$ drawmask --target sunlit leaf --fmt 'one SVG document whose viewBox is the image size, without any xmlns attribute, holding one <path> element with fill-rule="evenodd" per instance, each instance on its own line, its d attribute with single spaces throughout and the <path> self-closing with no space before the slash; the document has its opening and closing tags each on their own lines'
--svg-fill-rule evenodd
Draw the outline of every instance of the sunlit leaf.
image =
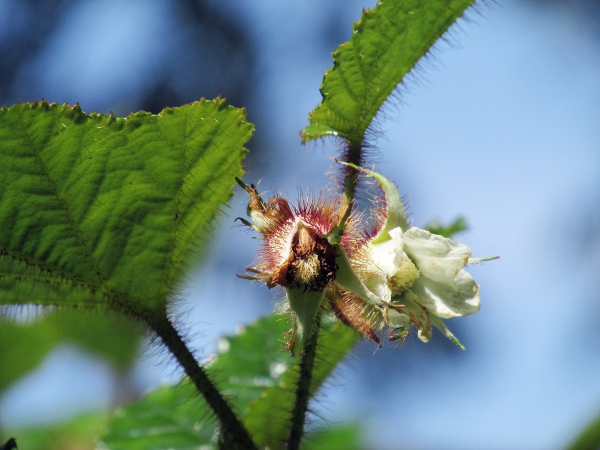
<svg viewBox="0 0 600 450">
<path fill-rule="evenodd" d="M 304 142 L 330 135 L 337 135 L 354 144 L 360 144 L 373 119 L 385 101 L 403 79 L 443 33 L 461 16 L 475 0 L 380 0 L 375 8 L 364 10 L 361 20 L 355 23 L 350 41 L 341 45 L 333 54 L 334 66 L 325 73 L 321 87 L 322 101 L 310 114 L 309 124 L 301 133 Z"/>
<path fill-rule="evenodd" d="M 337 450 L 341 449 L 348 450 L 359 450 L 365 448 L 361 444 L 361 439 L 360 424 L 356 423 L 345 423 L 343 424 L 331 424 L 321 427 L 307 435 L 304 447 L 307 450 Z"/>
<path fill-rule="evenodd" d="M 195 394 L 191 385 L 187 379 L 175 386 L 161 387 L 138 402 L 118 411 L 110 422 L 109 431 L 102 440 L 108 449 L 128 449 L 159 448 L 164 444 L 168 444 L 169 448 L 182 449 L 200 445 L 212 445 L 216 424 L 202 400 Z M 283 316 L 268 316 L 249 326 L 240 328 L 237 335 L 221 339 L 218 344 L 218 355 L 209 363 L 209 370 L 224 395 L 228 396 L 235 410 L 240 414 L 244 412 L 249 402 L 260 397 L 266 387 L 273 386 L 287 369 L 290 356 L 280 341 L 284 333 L 290 327 Z"/>
<path fill-rule="evenodd" d="M 215 421 L 211 418 L 209 409 L 195 391 L 193 386 L 187 379 L 178 385 L 161 387 L 150 393 L 141 400 L 118 410 L 109 422 L 108 431 L 102 438 L 102 443 L 99 447 L 114 450 L 143 450 L 153 448 L 167 448 L 177 450 L 196 448 L 200 445 L 211 445 L 216 426 Z"/>
<path fill-rule="evenodd" d="M 163 110 L 159 116 L 141 112 L 123 119 L 95 114 L 87 115 L 77 106 L 40 103 L 22 104 L 0 109 L 0 236 L 0 304 L 29 304 L 92 307 L 101 305 L 135 315 L 142 311 L 161 311 L 183 277 L 185 265 L 193 251 L 205 243 L 208 223 L 231 194 L 235 176 L 242 175 L 241 162 L 246 152 L 243 146 L 252 133 L 252 126 L 246 122 L 243 110 L 228 107 L 224 100 L 216 99 Z"/>
<path fill-rule="evenodd" d="M 596 449 L 600 448 L 600 415 L 598 415 L 577 437 L 568 447 L 568 450 L 585 450 Z"/>
</svg>

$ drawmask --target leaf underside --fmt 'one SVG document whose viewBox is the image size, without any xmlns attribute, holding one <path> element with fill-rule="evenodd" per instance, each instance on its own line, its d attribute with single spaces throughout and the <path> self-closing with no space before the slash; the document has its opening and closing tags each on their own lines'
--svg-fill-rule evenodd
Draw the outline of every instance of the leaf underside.
<svg viewBox="0 0 600 450">
<path fill-rule="evenodd" d="M 310 114 L 308 126 L 302 130 L 301 137 L 304 142 L 330 135 L 339 136 L 356 146 L 361 143 L 369 126 L 385 101 L 403 79 L 434 44 L 475 0 L 380 0 L 375 8 L 364 10 L 360 21 L 355 23 L 351 40 L 343 44 L 333 53 L 334 66 L 326 71 L 321 87 L 322 101 Z"/>
<path fill-rule="evenodd" d="M 284 350 L 280 340 L 289 328 L 289 322 L 282 316 L 269 316 L 243 328 L 237 336 L 222 339 L 219 343 L 220 353 L 208 366 L 223 394 L 227 396 L 235 410 L 239 413 L 257 445 L 274 449 L 282 448 L 288 432 L 289 420 L 294 400 L 294 390 L 298 374 L 297 358 L 293 358 Z M 117 412 L 109 424 L 109 431 L 102 439 L 104 446 L 114 450 L 129 450 L 147 448 L 160 448 L 164 445 L 174 449 L 195 448 L 202 445 L 215 446 L 216 425 L 207 408 L 186 379 L 176 386 L 161 387 L 140 401 Z M 357 334 L 337 322 L 327 324 L 321 332 L 317 357 L 319 362 L 313 375 L 312 394 L 316 392 L 331 372 L 357 341 Z"/>
<path fill-rule="evenodd" d="M 247 151 L 242 147 L 252 134 L 252 126 L 245 121 L 244 111 L 230 107 L 221 98 L 213 101 L 203 100 L 177 108 L 167 108 L 158 115 L 140 112 L 123 119 L 94 113 L 87 115 L 77 106 L 40 103 L 22 104 L 0 109 L 0 153 L 3 162 L 0 171 L 0 305 L 27 304 L 91 307 L 104 306 L 135 314 L 141 310 L 160 311 L 182 278 L 186 263 L 206 238 L 207 225 L 218 209 L 231 195 L 234 177 L 242 175 L 241 162 Z"/>
</svg>

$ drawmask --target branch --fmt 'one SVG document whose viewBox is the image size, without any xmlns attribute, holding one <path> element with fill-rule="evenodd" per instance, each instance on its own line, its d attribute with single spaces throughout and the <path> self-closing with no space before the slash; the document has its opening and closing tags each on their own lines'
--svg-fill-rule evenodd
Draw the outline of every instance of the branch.
<svg viewBox="0 0 600 450">
<path fill-rule="evenodd" d="M 173 355 L 201 394 L 220 422 L 221 430 L 220 437 L 223 448 L 251 450 L 257 448 L 248 432 L 233 411 L 231 407 L 210 379 L 205 371 L 198 363 L 180 335 L 166 316 L 159 318 L 145 316 L 144 320 L 162 341 Z"/>
</svg>

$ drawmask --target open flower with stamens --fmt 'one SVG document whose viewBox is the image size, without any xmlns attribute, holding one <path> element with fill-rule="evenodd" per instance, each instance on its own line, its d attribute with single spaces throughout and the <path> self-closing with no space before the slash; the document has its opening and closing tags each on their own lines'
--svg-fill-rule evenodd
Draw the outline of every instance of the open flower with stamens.
<svg viewBox="0 0 600 450">
<path fill-rule="evenodd" d="M 463 349 L 461 345 L 441 320 L 471 314 L 479 310 L 478 286 L 463 267 L 469 262 L 479 262 L 494 258 L 470 259 L 471 250 L 466 246 L 419 228 L 409 227 L 400 195 L 392 183 L 380 174 L 348 164 L 376 180 L 384 194 L 384 207 L 375 211 L 376 227 L 368 233 L 359 229 L 360 216 L 351 215 L 352 204 L 324 197 L 300 199 L 297 206 L 291 206 L 285 198 L 277 196 L 265 203 L 254 187 L 237 180 L 250 196 L 248 212 L 252 222 L 240 219 L 264 236 L 257 267 L 246 269 L 251 274 L 239 277 L 265 282 L 268 287 L 284 286 L 293 321 L 292 339 L 288 345 L 293 354 L 299 353 L 305 346 L 313 330 L 318 311 L 325 303 L 343 323 L 356 329 L 381 346 L 376 330 L 385 325 L 391 330 L 390 341 L 405 336 L 413 325 L 417 328 L 419 338 L 426 342 L 431 338 L 431 323 Z"/>
</svg>

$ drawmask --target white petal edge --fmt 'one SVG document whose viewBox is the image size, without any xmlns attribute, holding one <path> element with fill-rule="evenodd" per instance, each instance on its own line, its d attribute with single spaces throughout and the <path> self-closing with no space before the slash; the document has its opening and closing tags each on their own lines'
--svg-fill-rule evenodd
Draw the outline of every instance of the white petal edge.
<svg viewBox="0 0 600 450">
<path fill-rule="evenodd" d="M 404 233 L 404 250 L 409 257 L 413 260 L 422 275 L 434 281 L 441 282 L 451 282 L 467 262 L 472 253 L 468 246 L 454 242 L 450 239 L 437 235 L 433 234 L 428 231 L 413 227 Z"/>
<path fill-rule="evenodd" d="M 412 286 L 411 290 L 418 298 L 418 302 L 430 311 L 429 312 L 443 318 L 450 318 L 468 315 L 477 312 L 480 308 L 479 287 L 469 273 L 462 269 L 450 283 L 440 283 L 422 276 L 418 278 Z"/>
<path fill-rule="evenodd" d="M 389 278 L 395 275 L 400 268 L 402 263 L 402 256 L 404 255 L 402 233 L 401 228 L 397 228 L 388 234 L 389 239 L 377 244 L 368 243 L 367 247 L 369 262 L 372 266 L 369 275 L 363 275 L 363 281 L 366 287 L 384 302 L 389 302 L 392 296 L 392 292 L 389 283 Z"/>
</svg>

